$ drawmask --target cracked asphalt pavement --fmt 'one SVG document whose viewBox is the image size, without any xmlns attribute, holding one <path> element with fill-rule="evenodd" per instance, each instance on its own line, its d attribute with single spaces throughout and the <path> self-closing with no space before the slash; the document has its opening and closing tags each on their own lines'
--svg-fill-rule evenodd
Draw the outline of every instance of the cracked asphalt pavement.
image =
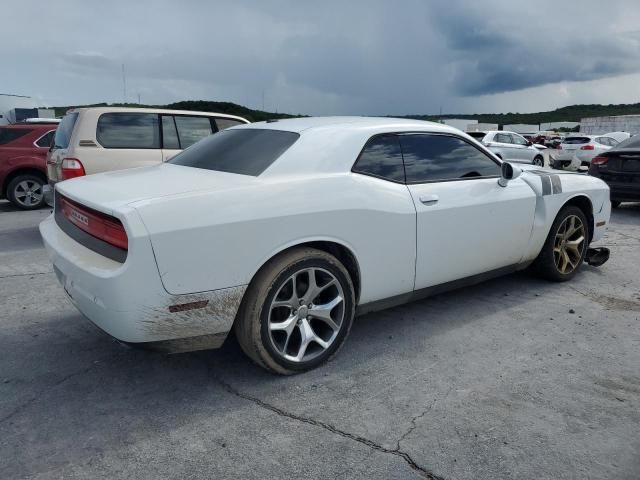
<svg viewBox="0 0 640 480">
<path fill-rule="evenodd" d="M 347 478 L 538 479 L 579 478 L 640 479 L 640 204 L 630 204 L 614 211 L 609 231 L 602 243 L 611 249 L 611 260 L 601 268 L 586 267 L 571 283 L 550 284 L 522 273 L 357 319 L 347 343 L 333 362 L 306 374 L 286 378 L 268 374 L 248 362 L 232 338 L 220 350 L 172 356 L 125 348 L 96 329 L 75 310 L 55 280 L 36 227 L 49 211 L 21 212 L 0 201 L 0 479 L 137 478 Z"/>
</svg>

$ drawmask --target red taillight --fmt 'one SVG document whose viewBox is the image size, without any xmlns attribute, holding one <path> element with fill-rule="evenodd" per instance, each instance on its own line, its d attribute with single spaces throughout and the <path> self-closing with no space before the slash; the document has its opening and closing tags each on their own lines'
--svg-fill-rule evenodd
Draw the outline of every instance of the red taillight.
<svg viewBox="0 0 640 480">
<path fill-rule="evenodd" d="M 64 158 L 62 164 L 62 174 L 63 180 L 79 177 L 85 175 L 85 171 L 83 165 L 79 160 L 71 158 Z"/>
<path fill-rule="evenodd" d="M 591 162 L 594 165 L 602 165 L 607 163 L 608 161 L 608 157 L 600 156 L 596 156 L 598 157 L 593 158 Z"/>
<path fill-rule="evenodd" d="M 113 217 L 83 206 L 64 197 L 60 196 L 61 207 L 64 217 L 76 226 L 90 235 L 121 249 L 128 250 L 128 238 L 125 230 L 121 222 L 117 219 Z"/>
<path fill-rule="evenodd" d="M 586 145 L 585 145 L 580 148 L 582 150 L 594 150 L 594 146 L 590 144 Z"/>
</svg>

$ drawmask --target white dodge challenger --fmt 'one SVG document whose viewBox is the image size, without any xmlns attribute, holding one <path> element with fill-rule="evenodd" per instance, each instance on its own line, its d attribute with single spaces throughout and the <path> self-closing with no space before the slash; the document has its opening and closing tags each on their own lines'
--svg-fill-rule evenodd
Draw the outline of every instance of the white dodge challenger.
<svg viewBox="0 0 640 480">
<path fill-rule="evenodd" d="M 235 127 L 208 137 L 161 165 L 88 176 L 57 184 L 54 213 L 40 224 L 40 230 L 58 278 L 73 303 L 91 321 L 118 340 L 177 352 L 219 347 L 233 328 L 244 352 L 260 366 L 284 375 L 313 368 L 333 356 L 345 341 L 355 315 L 391 306 L 530 266 L 550 280 L 563 281 L 574 276 L 584 261 L 598 266 L 608 259 L 608 250 L 588 247 L 603 236 L 610 214 L 609 188 L 601 180 L 583 175 L 513 165 L 501 161 L 475 140 L 455 129 L 443 125 L 413 120 L 339 117 L 280 120 Z"/>
</svg>

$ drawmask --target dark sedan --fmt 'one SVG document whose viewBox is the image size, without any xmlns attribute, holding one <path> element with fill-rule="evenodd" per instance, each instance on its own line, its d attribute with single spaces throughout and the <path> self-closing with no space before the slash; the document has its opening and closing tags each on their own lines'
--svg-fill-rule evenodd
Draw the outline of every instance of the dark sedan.
<svg viewBox="0 0 640 480">
<path fill-rule="evenodd" d="M 592 159 L 589 171 L 590 175 L 600 178 L 609 185 L 611 192 L 611 200 L 613 208 L 619 206 L 621 202 L 635 202 L 640 201 L 640 135 L 625 140 L 612 149 L 603 153 Z"/>
</svg>

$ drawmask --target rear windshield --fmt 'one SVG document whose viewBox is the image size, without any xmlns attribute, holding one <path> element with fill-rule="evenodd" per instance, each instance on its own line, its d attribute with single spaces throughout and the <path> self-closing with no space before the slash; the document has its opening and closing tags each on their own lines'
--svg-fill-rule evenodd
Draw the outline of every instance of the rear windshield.
<svg viewBox="0 0 640 480">
<path fill-rule="evenodd" d="M 467 134 L 474 138 L 478 140 L 481 140 L 487 135 L 483 132 L 467 132 Z"/>
<path fill-rule="evenodd" d="M 21 129 L 13 128 L 0 128 L 0 145 L 4 145 L 12 142 L 32 131 L 33 130 L 20 128 Z"/>
<path fill-rule="evenodd" d="M 568 144 L 585 144 L 590 142 L 592 140 L 588 137 L 568 137 L 561 143 Z"/>
<path fill-rule="evenodd" d="M 65 115 L 56 130 L 53 144 L 54 148 L 68 148 L 72 132 L 76 122 L 78 116 L 78 112 Z"/>
<path fill-rule="evenodd" d="M 191 146 L 171 159 L 168 163 L 204 169 L 254 176 L 258 176 L 265 170 L 291 146 L 299 137 L 298 133 L 266 129 L 238 129 L 236 130 L 226 130 L 212 135 Z"/>
<path fill-rule="evenodd" d="M 636 135 L 638 136 L 631 137 L 617 144 L 615 147 L 616 150 L 623 148 L 640 148 L 640 135 Z"/>
</svg>

